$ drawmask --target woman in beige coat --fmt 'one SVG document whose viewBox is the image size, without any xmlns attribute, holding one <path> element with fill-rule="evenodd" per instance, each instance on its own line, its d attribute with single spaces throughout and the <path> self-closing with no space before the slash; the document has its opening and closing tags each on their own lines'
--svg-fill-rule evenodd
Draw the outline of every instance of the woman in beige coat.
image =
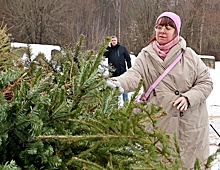
<svg viewBox="0 0 220 170">
<path fill-rule="evenodd" d="M 186 46 L 186 41 L 181 37 L 179 35 L 181 24 L 179 16 L 171 12 L 163 12 L 157 19 L 155 29 L 155 38 L 151 40 L 147 47 L 143 48 L 137 57 L 135 62 L 132 68 L 122 75 L 113 79 L 117 80 L 120 83 L 125 92 L 125 93 L 133 91 L 137 88 L 140 79 L 144 79 L 144 91 L 146 92 L 150 86 L 176 58 L 183 50 L 183 55 L 181 59 L 156 87 L 147 100 L 149 103 L 153 103 L 157 105 L 161 105 L 168 115 L 163 117 L 158 120 L 158 125 L 164 129 L 169 134 L 176 132 L 181 150 L 181 158 L 186 167 L 193 168 L 196 157 L 198 157 L 201 164 L 206 163 L 206 160 L 209 155 L 209 129 L 208 116 L 206 104 L 206 100 L 212 90 L 213 86 L 208 69 L 196 53 L 190 48 Z"/>
</svg>

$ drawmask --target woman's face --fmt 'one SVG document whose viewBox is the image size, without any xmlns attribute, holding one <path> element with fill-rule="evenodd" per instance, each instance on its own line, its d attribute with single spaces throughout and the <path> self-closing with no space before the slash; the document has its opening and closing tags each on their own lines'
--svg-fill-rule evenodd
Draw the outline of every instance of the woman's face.
<svg viewBox="0 0 220 170">
<path fill-rule="evenodd" d="M 161 18 L 158 20 L 158 24 L 155 27 L 156 34 L 156 38 L 157 42 L 161 45 L 164 45 L 168 43 L 173 40 L 176 36 L 175 32 L 175 28 L 169 25 L 160 24 L 162 19 Z"/>
</svg>

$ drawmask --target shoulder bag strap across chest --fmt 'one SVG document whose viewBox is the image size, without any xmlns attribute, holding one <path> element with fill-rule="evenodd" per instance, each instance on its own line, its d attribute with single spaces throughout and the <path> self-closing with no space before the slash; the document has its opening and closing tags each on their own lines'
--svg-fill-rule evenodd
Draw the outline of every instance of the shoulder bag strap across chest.
<svg viewBox="0 0 220 170">
<path fill-rule="evenodd" d="M 153 90 L 159 83 L 167 74 L 178 62 L 182 57 L 183 52 L 181 52 L 178 56 L 169 66 L 157 79 L 149 88 L 148 90 L 143 97 L 142 100 L 147 100 L 147 98 L 148 98 L 150 94 Z"/>
</svg>

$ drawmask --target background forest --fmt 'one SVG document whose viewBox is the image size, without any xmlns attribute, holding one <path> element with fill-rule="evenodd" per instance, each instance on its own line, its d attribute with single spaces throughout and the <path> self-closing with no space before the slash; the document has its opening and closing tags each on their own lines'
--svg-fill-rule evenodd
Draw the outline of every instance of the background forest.
<svg viewBox="0 0 220 170">
<path fill-rule="evenodd" d="M 216 60 L 220 60 L 220 0 L 61 0 L 0 0 L 0 19 L 4 19 L 10 29 L 9 31 L 12 35 L 11 39 L 16 42 L 47 44 L 58 45 L 62 46 L 67 45 L 71 47 L 75 45 L 80 34 L 85 35 L 87 40 L 85 47 L 86 49 L 97 48 L 104 38 L 111 35 L 115 35 L 119 38 L 119 42 L 127 47 L 129 51 L 137 55 L 146 44 L 147 41 L 152 37 L 155 20 L 160 13 L 164 11 L 172 11 L 177 13 L 182 18 L 182 25 L 181 34 L 187 41 L 188 45 L 192 47 L 197 53 L 216 56 Z"/>
</svg>

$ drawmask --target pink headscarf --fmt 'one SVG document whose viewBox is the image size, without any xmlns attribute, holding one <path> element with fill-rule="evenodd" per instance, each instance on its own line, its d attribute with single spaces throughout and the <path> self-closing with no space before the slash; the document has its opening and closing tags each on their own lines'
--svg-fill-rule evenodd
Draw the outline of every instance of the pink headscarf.
<svg viewBox="0 0 220 170">
<path fill-rule="evenodd" d="M 162 13 L 158 18 L 157 17 L 156 24 L 160 18 L 163 17 L 168 17 L 173 20 L 176 26 L 178 34 L 173 40 L 168 43 L 164 45 L 160 45 L 156 40 L 153 42 L 153 47 L 157 53 L 161 58 L 162 59 L 164 60 L 167 54 L 171 48 L 179 42 L 179 36 L 181 25 L 181 21 L 180 17 L 176 14 L 172 12 L 166 12 Z"/>
</svg>

